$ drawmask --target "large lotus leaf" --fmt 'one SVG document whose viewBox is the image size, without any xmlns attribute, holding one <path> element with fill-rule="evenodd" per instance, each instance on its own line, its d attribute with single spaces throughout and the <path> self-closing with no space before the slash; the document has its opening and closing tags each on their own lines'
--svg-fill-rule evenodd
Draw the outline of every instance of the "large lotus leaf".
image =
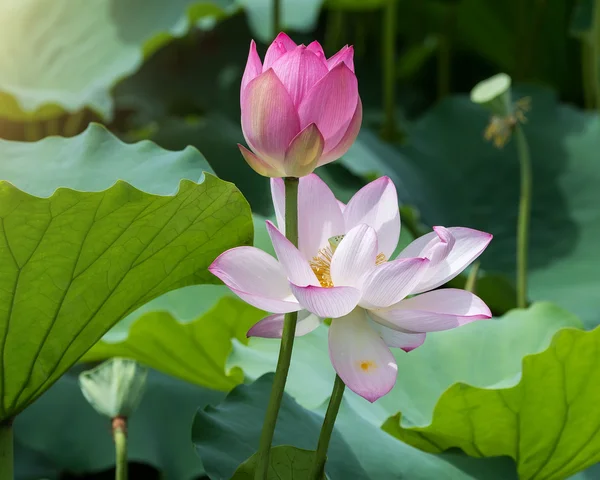
<svg viewBox="0 0 600 480">
<path fill-rule="evenodd" d="M 96 413 L 83 396 L 78 385 L 76 372 L 68 372 L 29 408 L 16 418 L 14 425 L 16 443 L 23 448 L 16 450 L 16 477 L 31 480 L 41 477 L 26 476 L 26 470 L 33 471 L 35 454 L 57 470 L 77 474 L 97 472 L 114 467 L 114 443 L 110 434 L 110 421 Z M 167 479 L 190 480 L 201 477 L 205 472 L 201 463 L 189 441 L 190 423 L 198 407 L 220 402 L 225 397 L 223 393 L 195 386 L 151 370 L 148 375 L 146 391 L 138 408 L 128 422 L 128 461 L 145 463 L 163 471 Z"/>
<path fill-rule="evenodd" d="M 428 454 L 396 440 L 358 415 L 356 411 L 344 401 L 337 420 L 328 457 L 326 473 L 333 480 L 356 479 L 405 478 L 420 480 L 439 478 L 454 480 L 476 478 L 504 480 L 514 478 L 513 469 L 509 462 L 498 460 L 490 463 L 479 461 L 471 462 L 471 471 L 464 471 L 451 464 L 447 457 Z M 250 385 L 241 385 L 235 388 L 220 405 L 199 410 L 193 425 L 192 436 L 198 452 L 202 459 L 208 475 L 212 478 L 230 478 L 235 469 L 256 451 L 264 414 L 272 383 L 272 375 L 264 375 Z M 285 393 L 275 433 L 274 445 L 291 445 L 309 450 L 315 448 L 323 416 L 323 409 L 313 412 L 304 409 Z"/>
<path fill-rule="evenodd" d="M 482 133 L 489 120 L 487 112 L 464 97 L 453 97 L 441 103 L 418 121 L 409 131 L 409 146 L 397 148 L 382 144 L 366 130 L 343 161 L 357 174 L 374 173 L 390 175 L 397 184 L 400 196 L 406 201 L 417 206 L 428 224 L 463 225 L 491 232 L 495 237 L 482 261 L 483 268 L 513 275 L 515 266 L 517 212 L 519 193 L 519 169 L 515 141 L 500 150 L 484 140 Z M 600 322 L 600 277 L 596 274 L 600 268 L 600 257 L 594 254 L 600 234 L 600 190 L 596 187 L 600 182 L 600 164 L 597 160 L 597 153 L 600 148 L 600 121 L 598 115 L 586 113 L 570 106 L 558 104 L 554 95 L 540 89 L 520 90 L 515 96 L 530 95 L 532 108 L 524 128 L 530 147 L 533 166 L 533 202 L 529 253 L 530 261 L 529 293 L 533 300 L 550 300 L 579 315 L 589 327 Z"/>
<path fill-rule="evenodd" d="M 28 183 L 25 175 L 22 179 L 30 193 L 25 193 L 6 181 L 0 182 L 0 280 L 0 318 L 3 355 L 0 372 L 2 402 L 0 418 L 12 417 L 34 400 L 87 351 L 114 323 L 145 302 L 170 290 L 192 284 L 217 282 L 206 268 L 222 250 L 250 242 L 252 231 L 251 218 L 247 203 L 235 187 L 208 174 L 200 185 L 184 179 L 175 195 L 163 196 L 147 194 L 122 181 L 105 190 L 90 192 L 61 188 L 63 178 L 57 173 L 56 178 L 49 174 L 44 181 Z M 124 172 L 127 164 L 145 153 L 156 162 L 154 174 L 158 176 L 178 166 L 178 157 L 170 153 L 158 160 L 159 148 L 150 144 L 126 146 L 117 141 L 106 131 L 100 130 L 94 141 L 112 143 L 112 148 L 105 151 L 122 159 Z M 46 158 L 45 149 L 54 139 L 30 144 L 30 155 L 52 163 L 62 157 L 52 150 Z M 86 154 L 94 149 L 92 140 L 80 150 L 71 150 L 71 169 L 87 164 Z M 50 197 L 33 197 L 38 187 L 42 195 L 55 191 Z M 192 161 L 194 149 L 181 154 Z M 76 179 L 77 186 L 85 186 L 85 179 Z M 33 167 L 31 176 L 40 175 Z M 196 163 L 203 161 L 196 152 Z M 93 187 L 102 186 L 89 179 Z"/>
<path fill-rule="evenodd" d="M 305 478 L 309 475 L 315 458 L 315 451 L 301 449 L 288 445 L 280 445 L 272 448 L 270 452 L 269 463 L 269 469 L 267 475 L 267 480 L 291 480 Z M 254 480 L 259 456 L 258 452 L 239 466 L 230 480 Z M 324 474 L 322 479 L 325 480 Z"/>
<path fill-rule="evenodd" d="M 234 338 L 241 342 L 246 342 L 246 333 L 250 327 L 267 314 L 236 298 L 224 297 L 211 310 L 189 323 L 181 323 L 169 313 L 164 311 L 157 311 L 146 313 L 136 320 L 130 328 L 127 338 L 122 341 L 115 343 L 100 341 L 83 357 L 82 361 L 97 361 L 116 356 L 135 359 L 141 363 L 194 384 L 218 390 L 227 391 L 243 381 L 243 375 L 241 369 L 235 368 L 225 374 L 225 362 L 231 350 L 231 339 Z"/>
<path fill-rule="evenodd" d="M 226 0 L 214 2 L 192 0 L 95 0 L 91 1 L 57 0 L 49 3 L 44 0 L 7 0 L 0 3 L 0 116 L 17 120 L 52 117 L 63 111 L 73 112 L 88 107 L 103 117 L 110 117 L 112 113 L 111 87 L 120 79 L 136 71 L 143 62 L 144 55 L 164 43 L 165 37 L 180 36 L 186 32 L 190 23 L 202 14 L 214 15 L 233 2 Z M 187 8 L 191 9 L 191 20 L 186 13 Z M 205 4 L 206 9 L 199 11 L 199 5 Z"/>
<path fill-rule="evenodd" d="M 557 333 L 547 351 L 524 358 L 522 376 L 516 386 L 497 386 L 493 388 L 479 388 L 462 383 L 455 384 L 440 397 L 429 425 L 409 428 L 405 428 L 398 421 L 401 414 L 388 420 L 383 428 L 400 439 L 427 451 L 441 451 L 451 447 L 459 447 L 472 456 L 488 456 L 511 455 L 517 463 L 520 478 L 524 480 L 539 479 L 560 480 L 600 461 L 600 416 L 596 407 L 600 401 L 600 355 L 600 328 L 587 332 L 576 329 L 565 329 Z"/>
</svg>

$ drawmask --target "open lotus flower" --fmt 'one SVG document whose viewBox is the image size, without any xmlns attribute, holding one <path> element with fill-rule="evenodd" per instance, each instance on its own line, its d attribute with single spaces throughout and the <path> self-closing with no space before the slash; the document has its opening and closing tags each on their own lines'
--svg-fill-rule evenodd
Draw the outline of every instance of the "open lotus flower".
<svg viewBox="0 0 600 480">
<path fill-rule="evenodd" d="M 424 343 L 426 333 L 454 328 L 476 320 L 491 318 L 491 312 L 484 302 L 472 293 L 456 289 L 433 290 L 455 277 L 482 253 L 492 238 L 490 234 L 463 227 L 435 227 L 434 231 L 415 240 L 402 251 L 394 261 L 390 259 L 397 246 L 400 230 L 400 221 L 396 190 L 389 178 L 383 177 L 365 186 L 345 205 L 338 201 L 326 185 L 314 174 L 300 179 L 298 196 L 299 248 L 294 247 L 285 237 L 281 229 L 284 224 L 284 185 L 281 179 L 272 180 L 272 192 L 279 229 L 267 220 L 267 226 L 278 260 L 255 247 L 238 247 L 225 252 L 214 261 L 209 269 L 243 300 L 257 307 L 275 313 L 258 322 L 247 335 L 274 338 L 281 337 L 285 312 L 299 311 L 296 335 L 304 335 L 318 326 L 323 318 L 332 318 L 329 334 L 330 357 L 335 370 L 349 388 L 369 401 L 374 401 L 391 390 L 396 380 L 397 366 L 389 347 L 398 347 L 408 352 Z"/>
<path fill-rule="evenodd" d="M 327 60 L 321 46 L 316 40 L 307 46 L 297 46 L 285 33 L 280 33 L 267 50 L 263 64 L 257 52 L 255 42 L 252 41 L 245 71 L 242 79 L 240 100 L 241 108 L 241 120 L 244 136 L 251 150 L 239 145 L 242 154 L 251 167 L 259 174 L 270 177 L 300 177 L 310 174 L 316 167 L 338 159 L 347 151 L 357 136 L 362 120 L 362 110 L 353 63 L 353 48 L 347 46 Z"/>
</svg>

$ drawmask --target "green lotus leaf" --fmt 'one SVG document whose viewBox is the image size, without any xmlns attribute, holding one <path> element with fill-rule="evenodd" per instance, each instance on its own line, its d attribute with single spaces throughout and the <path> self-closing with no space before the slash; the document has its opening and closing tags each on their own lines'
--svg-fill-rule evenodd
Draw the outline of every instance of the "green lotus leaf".
<svg viewBox="0 0 600 480">
<path fill-rule="evenodd" d="M 44 0 L 6 0 L 0 6 L 0 117 L 18 120 L 53 118 L 64 111 L 73 112 L 88 108 L 105 118 L 111 118 L 113 108 L 110 90 L 118 80 L 136 71 L 145 57 L 172 37 L 181 36 L 187 32 L 190 25 L 202 15 L 217 15 L 233 2 L 228 0 L 214 2 L 193 0 L 102 0 L 91 2 L 79 2 L 68 0 L 56 0 L 50 4 Z"/>
<path fill-rule="evenodd" d="M 112 357 L 127 357 L 158 370 L 198 385 L 218 390 L 227 391 L 243 381 L 242 371 L 237 367 L 225 373 L 226 360 L 231 351 L 231 339 L 235 338 L 240 342 L 245 342 L 247 330 L 267 314 L 235 298 L 224 297 L 210 310 L 190 323 L 181 323 L 169 313 L 164 311 L 149 312 L 139 317 L 130 327 L 128 336 L 122 341 L 115 343 L 100 341 L 83 357 L 82 361 L 97 361 Z"/>
<path fill-rule="evenodd" d="M 600 401 L 600 391 L 597 387 L 600 377 L 600 327 L 588 332 L 568 327 L 558 332 L 547 350 L 524 358 L 522 372 L 515 386 L 493 386 L 482 388 L 462 383 L 456 383 L 443 393 L 436 405 L 429 425 L 409 427 L 402 426 L 401 414 L 392 417 L 384 424 L 383 429 L 401 440 L 429 452 L 438 452 L 457 446 L 470 455 L 478 457 L 508 455 L 516 460 L 520 479 L 526 480 L 537 479 L 557 480 L 566 478 L 600 461 L 600 416 L 596 407 Z"/>
<path fill-rule="evenodd" d="M 315 455 L 314 451 L 301 449 L 288 445 L 280 445 L 273 448 L 270 453 L 269 462 L 269 470 L 266 477 L 270 480 L 291 480 L 305 478 L 310 474 Z M 253 480 L 255 477 L 255 472 L 258 458 L 258 454 L 254 454 L 238 468 L 231 478 L 233 480 Z"/>
<path fill-rule="evenodd" d="M 149 142 L 137 145 L 123 145 L 105 130 L 93 128 L 74 140 L 61 139 L 63 148 L 53 148 L 58 140 L 52 138 L 27 145 L 0 142 L 3 167 L 11 165 L 13 169 L 12 181 L 27 188 L 28 194 L 5 180 L 0 182 L 0 336 L 3 354 L 0 364 L 0 419 L 12 417 L 36 399 L 90 348 L 112 325 L 144 303 L 168 291 L 191 284 L 217 283 L 206 267 L 225 249 L 250 242 L 252 235 L 251 217 L 247 202 L 233 185 L 206 173 L 201 184 L 183 179 L 174 195 L 148 194 L 121 180 L 114 183 L 117 173 L 111 170 L 95 178 L 61 175 L 70 170 L 93 173 L 103 159 L 89 153 L 98 150 L 121 160 L 123 172 L 133 172 L 127 168 L 146 156 L 155 177 L 165 173 L 163 180 L 154 182 L 154 189 L 172 190 L 174 177 L 185 177 L 180 167 L 190 161 L 201 166 L 203 159 L 193 148 L 178 154 L 165 152 Z M 30 175 L 19 175 L 14 158 L 5 155 L 13 147 L 20 151 L 23 167 Z M 101 188 L 112 184 L 108 189 L 90 192 L 57 186 Z M 35 162 L 25 160 L 27 149 Z M 45 162 L 47 170 L 35 168 Z"/>
</svg>

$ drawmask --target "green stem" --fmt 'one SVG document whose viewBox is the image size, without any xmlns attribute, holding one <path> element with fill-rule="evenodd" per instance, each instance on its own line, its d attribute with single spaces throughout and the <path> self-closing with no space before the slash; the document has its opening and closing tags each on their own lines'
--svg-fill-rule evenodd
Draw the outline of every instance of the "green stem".
<svg viewBox="0 0 600 480">
<path fill-rule="evenodd" d="M 593 89 L 595 101 L 595 108 L 600 110 L 600 0 L 596 0 L 594 3 L 594 15 L 591 50 L 592 57 L 590 66 L 592 71 L 590 77 L 592 83 L 593 81 Z"/>
<path fill-rule="evenodd" d="M 269 402 L 266 413 L 259 445 L 257 467 L 255 473 L 255 480 L 266 480 L 268 475 L 270 450 L 279 411 L 290 364 L 297 320 L 297 312 L 292 312 L 285 315 L 279 355 Z M 285 222 L 286 236 L 296 247 L 298 244 L 298 202 L 297 202 L 299 178 L 284 178 L 285 188 Z"/>
<path fill-rule="evenodd" d="M 332 392 L 320 434 L 314 461 L 309 480 L 322 480 L 326 461 L 326 457 L 330 440 L 334 427 L 335 421 L 339 411 L 345 387 L 344 383 L 338 375 L 336 375 Z"/>
<path fill-rule="evenodd" d="M 13 480 L 14 476 L 13 469 L 13 438 L 12 419 L 8 419 L 0 424 L 0 480 Z"/>
<path fill-rule="evenodd" d="M 528 144 L 521 125 L 517 124 L 515 128 L 515 132 L 518 154 L 520 165 L 520 183 L 521 181 L 517 236 L 517 308 L 525 308 L 527 305 L 527 265 L 528 243 L 528 234 L 530 219 L 532 187 L 532 176 L 531 163 Z"/>
<path fill-rule="evenodd" d="M 127 480 L 128 476 L 127 442 L 127 420 L 123 417 L 116 417 L 113 421 L 113 436 L 115 444 L 115 460 L 116 458 L 115 480 Z"/>
<path fill-rule="evenodd" d="M 277 36 L 281 30 L 281 0 L 273 0 L 273 28 L 274 32 L 273 37 Z"/>
<path fill-rule="evenodd" d="M 395 114 L 395 102 L 396 58 L 396 0 L 386 0 L 383 16 L 383 94 L 384 121 L 381 134 L 382 138 L 388 141 L 392 141 L 396 139 L 397 133 L 397 128 Z"/>
<path fill-rule="evenodd" d="M 464 290 L 469 292 L 474 293 L 478 274 L 481 262 L 477 261 L 473 263 L 465 284 Z"/>
<path fill-rule="evenodd" d="M 593 55 L 594 50 L 590 41 L 586 38 L 582 38 L 580 42 L 581 48 L 582 79 L 584 96 L 584 104 L 586 109 L 591 110 L 595 108 L 596 98 L 596 90 L 594 86 L 594 78 L 592 70 L 593 68 Z"/>
</svg>

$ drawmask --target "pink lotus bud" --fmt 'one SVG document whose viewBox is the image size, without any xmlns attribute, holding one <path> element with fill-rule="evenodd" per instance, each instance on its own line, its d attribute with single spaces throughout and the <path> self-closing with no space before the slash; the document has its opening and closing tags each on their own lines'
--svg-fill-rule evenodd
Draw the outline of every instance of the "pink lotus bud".
<svg viewBox="0 0 600 480">
<path fill-rule="evenodd" d="M 316 40 L 307 46 L 297 46 L 285 33 L 280 33 L 267 50 L 263 65 L 257 53 L 255 42 L 251 42 L 249 55 L 241 86 L 241 120 L 244 136 L 251 150 L 239 145 L 242 154 L 251 167 L 259 174 L 270 177 L 300 177 L 308 175 L 317 167 L 333 161 L 345 154 L 356 138 L 362 121 L 362 109 L 353 62 L 353 48 L 346 46 L 327 60 L 321 46 Z"/>
</svg>

